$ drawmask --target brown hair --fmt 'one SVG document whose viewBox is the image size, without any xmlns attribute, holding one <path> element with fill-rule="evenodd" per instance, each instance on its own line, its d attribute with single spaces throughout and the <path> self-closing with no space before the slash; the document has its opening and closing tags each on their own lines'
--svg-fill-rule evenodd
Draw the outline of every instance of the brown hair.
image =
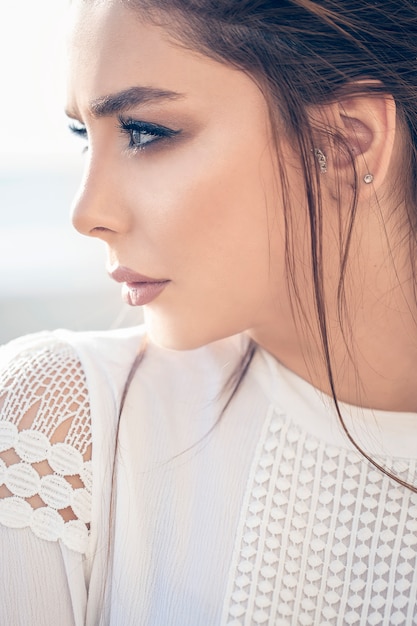
<svg viewBox="0 0 417 626">
<path fill-rule="evenodd" d="M 417 490 L 370 457 L 351 436 L 343 420 L 338 404 L 330 350 L 324 293 L 322 246 L 322 227 L 324 216 L 321 199 L 319 166 L 313 155 L 314 137 L 325 136 L 350 156 L 352 168 L 352 192 L 348 222 L 342 229 L 338 294 L 339 320 L 346 319 L 344 282 L 358 199 L 358 179 L 353 158 L 343 138 L 332 129 L 314 126 L 310 120 L 309 107 L 335 101 L 341 96 L 391 94 L 394 99 L 405 136 L 401 186 L 407 214 L 411 267 L 415 279 L 415 247 L 417 224 L 415 209 L 417 202 L 417 1 L 410 0 L 122 0 L 127 7 L 137 10 L 154 24 L 169 26 L 169 32 L 184 45 L 219 61 L 236 67 L 251 76 L 262 90 L 268 103 L 278 150 L 277 119 L 298 150 L 302 165 L 307 203 L 312 277 L 316 314 L 321 340 L 321 347 L 331 391 L 340 421 L 350 441 L 373 465 L 401 484 Z M 283 167 L 279 167 L 284 197 L 286 232 L 286 253 L 288 282 L 293 294 L 293 307 L 305 324 L 309 322 L 298 293 L 297 268 L 292 240 L 290 197 Z M 228 406 L 250 363 L 254 349 L 251 343 L 248 352 L 235 378 L 237 382 L 226 404 Z"/>
</svg>

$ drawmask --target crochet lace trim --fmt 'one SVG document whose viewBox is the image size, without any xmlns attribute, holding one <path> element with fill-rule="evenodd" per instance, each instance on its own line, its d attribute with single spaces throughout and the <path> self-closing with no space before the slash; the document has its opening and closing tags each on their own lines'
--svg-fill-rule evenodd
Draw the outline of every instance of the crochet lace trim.
<svg viewBox="0 0 417 626">
<path fill-rule="evenodd" d="M 14 358 L 0 374 L 0 524 L 10 528 L 30 528 L 36 536 L 49 541 L 61 540 L 70 549 L 83 553 L 87 546 L 91 513 L 92 478 L 90 455 L 91 451 L 91 425 L 87 386 L 83 370 L 76 354 L 70 346 L 54 341 L 21 353 Z"/>
</svg>

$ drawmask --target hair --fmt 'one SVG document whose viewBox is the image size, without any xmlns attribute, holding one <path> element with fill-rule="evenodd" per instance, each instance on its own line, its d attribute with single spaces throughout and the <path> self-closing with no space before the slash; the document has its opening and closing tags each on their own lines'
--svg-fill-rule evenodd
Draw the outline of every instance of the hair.
<svg viewBox="0 0 417 626">
<path fill-rule="evenodd" d="M 172 37 L 187 47 L 223 63 L 233 66 L 249 75 L 260 87 L 268 104 L 275 144 L 279 156 L 278 129 L 290 138 L 299 153 L 304 180 L 309 230 L 310 256 L 315 309 L 320 338 L 320 350 L 325 364 L 330 388 L 340 422 L 349 440 L 366 459 L 391 478 L 413 490 L 417 489 L 370 457 L 351 436 L 340 412 L 332 363 L 324 286 L 322 231 L 325 218 L 320 187 L 320 166 L 313 156 L 318 137 L 325 138 L 351 159 L 352 189 L 347 224 L 340 224 L 340 271 L 337 296 L 340 324 L 346 341 L 343 325 L 346 321 L 345 278 L 352 235 L 357 211 L 359 182 L 354 159 L 342 135 L 329 126 L 319 126 L 311 121 L 311 107 L 328 104 L 341 98 L 362 95 L 391 95 L 396 103 L 398 120 L 403 130 L 404 146 L 399 187 L 402 191 L 406 222 L 405 239 L 409 247 L 410 264 L 416 293 L 415 251 L 417 222 L 417 1 L 410 0 L 121 0 L 124 4 L 157 25 L 168 26 Z M 278 167 L 284 198 L 287 276 L 295 315 L 307 328 L 311 326 L 300 296 L 297 275 L 290 204 L 291 199 L 282 160 L 278 159 Z M 236 383 L 225 406 L 229 405 L 249 366 L 254 352 L 252 343 L 234 379 Z"/>
</svg>

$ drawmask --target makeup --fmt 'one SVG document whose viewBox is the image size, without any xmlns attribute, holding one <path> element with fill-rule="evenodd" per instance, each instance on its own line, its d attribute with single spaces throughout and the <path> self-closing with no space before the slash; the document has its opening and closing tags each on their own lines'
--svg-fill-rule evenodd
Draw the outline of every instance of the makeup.
<svg viewBox="0 0 417 626">
<path fill-rule="evenodd" d="M 128 268 L 122 267 L 118 267 L 110 272 L 110 276 L 117 282 L 123 283 L 122 290 L 122 296 L 125 302 L 132 306 L 142 306 L 150 303 L 163 291 L 170 281 L 163 279 L 155 279 L 139 274 Z"/>
</svg>

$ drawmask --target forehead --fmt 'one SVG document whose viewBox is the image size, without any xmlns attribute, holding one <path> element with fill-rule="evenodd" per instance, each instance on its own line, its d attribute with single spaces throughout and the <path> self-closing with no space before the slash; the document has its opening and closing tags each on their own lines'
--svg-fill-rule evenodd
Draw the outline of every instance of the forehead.
<svg viewBox="0 0 417 626">
<path fill-rule="evenodd" d="M 237 97 L 242 89 L 253 83 L 242 73 L 224 64 L 219 63 L 194 51 L 186 49 L 169 37 L 167 31 L 144 20 L 138 12 L 128 8 L 116 0 L 102 0 L 93 3 L 77 0 L 72 4 L 68 48 L 69 65 L 68 70 L 68 91 L 70 104 L 76 104 L 77 108 L 85 107 L 87 102 L 125 89 L 135 85 L 154 86 L 167 90 L 184 93 L 191 97 L 203 100 L 222 93 L 234 92 Z"/>
<path fill-rule="evenodd" d="M 157 70 L 158 74 L 165 69 L 168 78 L 174 67 L 170 67 L 172 55 L 170 53 L 174 46 L 169 42 L 165 32 L 142 21 L 137 13 L 127 9 L 117 2 L 104 1 L 92 3 L 78 0 L 72 5 L 68 45 L 70 78 L 76 82 L 89 83 L 93 89 L 96 80 L 105 91 L 117 86 L 118 80 L 121 86 L 127 75 L 140 75 L 145 80 L 151 77 L 151 72 Z"/>
</svg>

